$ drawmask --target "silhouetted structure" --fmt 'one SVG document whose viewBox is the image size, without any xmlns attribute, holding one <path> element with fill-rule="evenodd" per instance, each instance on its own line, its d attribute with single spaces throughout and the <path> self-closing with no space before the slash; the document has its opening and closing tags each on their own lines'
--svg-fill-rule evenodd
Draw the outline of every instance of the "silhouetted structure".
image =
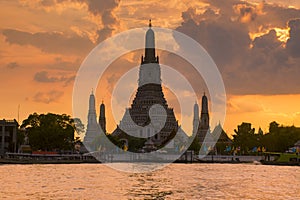
<svg viewBox="0 0 300 200">
<path fill-rule="evenodd" d="M 102 104 L 100 106 L 100 111 L 99 120 L 99 124 L 104 133 L 106 134 L 106 123 L 105 110 L 105 106 L 102 100 Z"/>
<path fill-rule="evenodd" d="M 0 155 L 4 155 L 7 152 L 16 152 L 17 150 L 17 134 L 18 122 L 15 120 L 8 120 L 2 119 L 4 120 L 0 120 Z"/>
<path fill-rule="evenodd" d="M 145 56 L 141 56 L 141 63 L 139 71 L 138 89 L 130 108 L 127 108 L 121 122 L 113 132 L 113 136 L 114 136 L 120 139 L 146 139 L 146 146 L 155 149 L 167 143 L 176 133 L 179 127 L 172 108 L 169 108 L 163 93 L 161 83 L 161 74 L 159 62 L 159 57 L 155 55 L 155 36 L 154 32 L 151 28 L 151 20 L 149 23 L 149 28 L 146 33 L 145 44 Z M 149 114 L 150 107 L 153 119 L 157 119 L 156 125 L 150 118 Z M 127 133 L 133 133 L 136 137 L 131 136 Z M 166 121 L 160 120 L 165 117 Z M 154 105 L 159 105 L 159 107 L 155 107 Z M 162 128 L 158 127 L 162 126 Z"/>
<path fill-rule="evenodd" d="M 92 147 L 92 144 L 95 140 L 98 135 L 99 137 L 99 126 L 97 122 L 96 112 L 95 107 L 95 97 L 93 93 L 94 92 L 92 92 L 89 98 L 89 104 L 88 119 L 87 130 L 84 139 L 84 143 L 87 144 L 88 147 Z"/>
<path fill-rule="evenodd" d="M 205 138 L 207 134 L 210 134 L 209 125 L 209 119 L 208 104 L 208 100 L 204 92 L 204 94 L 202 97 L 201 115 L 199 121 L 199 108 L 197 102 L 195 103 L 194 107 L 194 111 L 193 130 L 193 134 L 196 134 L 196 137 L 198 137 L 200 143 L 203 143 Z"/>
<path fill-rule="evenodd" d="M 197 100 L 194 105 L 194 110 L 193 125 L 193 135 L 197 135 L 199 123 L 200 123 L 199 116 L 199 107 L 197 103 Z"/>
<path fill-rule="evenodd" d="M 230 149 L 231 151 L 232 142 L 233 144 L 232 140 L 231 140 L 223 129 L 220 123 L 214 128 L 213 132 L 212 130 L 212 135 L 215 141 L 216 141 L 215 148 L 218 154 L 224 154 L 226 149 Z"/>
</svg>

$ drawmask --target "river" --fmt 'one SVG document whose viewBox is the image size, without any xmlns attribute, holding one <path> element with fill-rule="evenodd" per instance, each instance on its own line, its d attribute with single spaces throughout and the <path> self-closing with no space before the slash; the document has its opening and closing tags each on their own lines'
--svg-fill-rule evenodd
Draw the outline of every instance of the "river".
<svg viewBox="0 0 300 200">
<path fill-rule="evenodd" d="M 0 178 L 1 182 L 0 199 L 73 199 L 115 199 L 119 200 L 124 199 L 273 199 L 300 199 L 300 167 L 284 166 L 271 166 L 247 164 L 172 164 L 157 171 L 145 173 L 126 173 L 112 169 L 102 164 L 70 164 L 66 165 L 62 164 L 56 165 L 48 164 L 46 165 L 0 165 Z"/>
</svg>

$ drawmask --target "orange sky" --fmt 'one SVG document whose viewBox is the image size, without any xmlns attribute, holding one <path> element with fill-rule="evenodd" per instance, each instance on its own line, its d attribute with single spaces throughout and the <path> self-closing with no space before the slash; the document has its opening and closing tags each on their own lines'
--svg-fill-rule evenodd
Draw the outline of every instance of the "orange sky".
<svg viewBox="0 0 300 200">
<path fill-rule="evenodd" d="M 244 121 L 252 123 L 255 128 L 261 127 L 263 131 L 267 131 L 269 122 L 276 120 L 279 124 L 300 126 L 300 95 L 299 66 L 300 56 L 297 52 L 300 47 L 300 26 L 296 19 L 300 18 L 300 3 L 296 0 L 284 1 L 276 0 L 268 0 L 263 3 L 257 0 L 249 1 L 221 1 L 215 0 L 191 1 L 134 1 L 120 0 L 79 1 L 67 0 L 60 1 L 52 0 L 5 0 L 0 2 L 0 76 L 1 84 L 0 91 L 2 95 L 0 99 L 1 110 L 0 117 L 9 119 L 18 117 L 18 105 L 20 105 L 20 122 L 33 112 L 44 113 L 51 112 L 72 114 L 72 101 L 73 81 L 80 64 L 97 43 L 117 33 L 133 28 L 147 26 L 148 19 L 152 18 L 154 26 L 175 29 L 183 32 L 199 42 L 210 54 L 215 61 L 223 77 L 227 94 L 227 113 L 224 128 L 231 135 L 235 127 Z M 125 57 L 123 62 L 139 64 L 140 59 L 140 54 Z M 106 102 L 110 101 L 110 94 L 96 94 L 98 106 L 102 99 Z M 112 132 L 116 123 L 108 123 L 108 130 Z M 112 116 L 108 115 L 107 121 L 113 121 Z M 188 120 L 192 120 L 192 116 L 187 116 Z M 297 21 L 289 23 L 292 19 Z"/>
</svg>

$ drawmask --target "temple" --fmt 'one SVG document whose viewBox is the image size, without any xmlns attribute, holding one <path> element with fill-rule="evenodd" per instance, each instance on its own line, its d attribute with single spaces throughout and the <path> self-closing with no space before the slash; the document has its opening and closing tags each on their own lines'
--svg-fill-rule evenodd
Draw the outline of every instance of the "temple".
<svg viewBox="0 0 300 200">
<path fill-rule="evenodd" d="M 89 105 L 88 118 L 88 122 L 87 127 L 86 134 L 84 138 L 84 143 L 85 143 L 88 150 L 90 150 L 94 149 L 92 144 L 93 144 L 95 140 L 99 135 L 99 130 L 100 132 L 99 126 L 97 122 L 96 111 L 95 107 L 96 103 L 95 101 L 95 97 L 92 90 L 89 99 Z"/>
<path fill-rule="evenodd" d="M 145 54 L 141 58 L 141 64 L 139 70 L 138 88 L 134 99 L 130 107 L 126 109 L 125 113 L 120 123 L 112 134 L 119 139 L 134 140 L 140 140 L 143 144 L 139 149 L 139 150 L 143 149 L 147 151 L 151 151 L 160 148 L 169 142 L 176 134 L 179 128 L 178 122 L 175 117 L 173 109 L 169 107 L 163 93 L 161 82 L 161 72 L 159 62 L 159 58 L 155 53 L 155 35 L 152 29 L 151 19 L 149 23 L 149 28 L 146 33 L 145 42 Z"/>
<path fill-rule="evenodd" d="M 106 128 L 106 123 L 105 110 L 105 106 L 103 102 L 103 100 L 100 106 L 100 111 L 99 120 L 99 124 L 102 130 L 105 134 L 107 133 Z"/>
<path fill-rule="evenodd" d="M 201 143 L 203 143 L 205 139 L 206 136 L 210 134 L 209 116 L 208 107 L 208 100 L 205 94 L 205 92 L 202 97 L 201 113 L 200 118 L 199 125 L 197 129 L 196 135 Z M 199 110 L 198 113 L 196 114 L 199 114 Z M 195 120 L 195 117 L 194 118 Z M 199 120 L 199 117 L 198 118 Z M 195 125 L 194 126 L 195 128 Z"/>
</svg>

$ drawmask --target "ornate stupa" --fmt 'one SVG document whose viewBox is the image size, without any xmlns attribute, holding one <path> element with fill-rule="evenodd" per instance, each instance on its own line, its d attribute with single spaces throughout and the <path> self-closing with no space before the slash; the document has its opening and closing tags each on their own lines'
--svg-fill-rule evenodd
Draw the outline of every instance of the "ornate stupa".
<svg viewBox="0 0 300 200">
<path fill-rule="evenodd" d="M 88 118 L 88 122 L 87 127 L 86 134 L 84 138 L 84 143 L 88 146 L 86 147 L 91 148 L 87 150 L 92 150 L 92 144 L 99 135 L 99 130 L 100 132 L 99 126 L 97 122 L 96 112 L 95 105 L 95 97 L 92 90 L 92 92 L 89 98 L 89 105 Z"/>
<path fill-rule="evenodd" d="M 149 23 L 149 28 L 146 33 L 145 42 L 145 54 L 141 58 L 141 64 L 139 70 L 138 88 L 134 99 L 130 107 L 126 109 L 125 113 L 120 123 L 114 131 L 112 135 L 120 139 L 132 140 L 140 140 L 147 146 L 152 145 L 154 149 L 164 146 L 177 132 L 179 127 L 172 108 L 169 107 L 163 93 L 161 82 L 161 73 L 159 59 L 155 52 L 155 34 L 152 28 L 151 19 Z M 149 117 L 149 110 L 151 115 Z"/>
</svg>

